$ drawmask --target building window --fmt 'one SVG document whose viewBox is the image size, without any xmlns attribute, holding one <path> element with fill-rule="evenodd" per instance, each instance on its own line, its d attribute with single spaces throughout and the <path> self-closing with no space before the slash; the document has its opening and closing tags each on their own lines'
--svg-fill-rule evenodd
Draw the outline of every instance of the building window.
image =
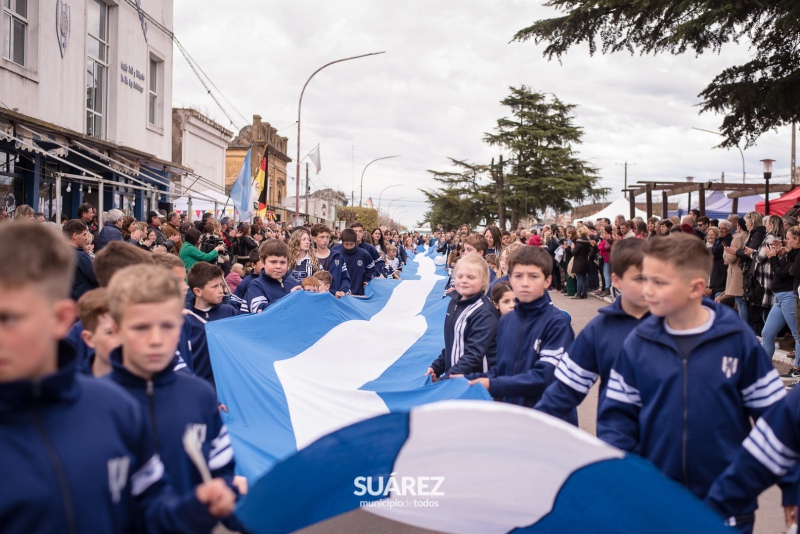
<svg viewBox="0 0 800 534">
<path fill-rule="evenodd" d="M 27 0 L 3 0 L 3 57 L 21 66 L 26 66 L 28 21 L 28 17 Z"/>
<path fill-rule="evenodd" d="M 91 0 L 88 2 L 87 31 L 86 44 L 87 48 L 86 95 L 86 134 L 104 139 L 106 133 L 108 69 L 109 47 L 108 24 L 108 8 L 105 3 L 98 0 Z"/>
<path fill-rule="evenodd" d="M 147 84 L 147 116 L 146 125 L 148 129 L 159 134 L 163 135 L 164 119 L 164 102 L 165 88 L 164 81 L 165 79 L 164 58 L 158 51 L 151 48 L 148 53 L 147 74 L 146 82 Z"/>
<path fill-rule="evenodd" d="M 149 65 L 149 81 L 148 104 L 148 123 L 152 125 L 157 125 L 158 85 L 159 76 L 158 71 L 159 62 L 155 58 L 150 58 Z"/>
</svg>

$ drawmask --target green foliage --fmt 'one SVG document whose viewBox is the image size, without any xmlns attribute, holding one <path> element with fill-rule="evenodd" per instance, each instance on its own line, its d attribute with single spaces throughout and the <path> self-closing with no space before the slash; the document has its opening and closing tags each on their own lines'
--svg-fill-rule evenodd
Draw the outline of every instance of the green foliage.
<svg viewBox="0 0 800 534">
<path fill-rule="evenodd" d="M 570 210 L 573 202 L 602 197 L 607 193 L 607 189 L 597 187 L 598 179 L 595 169 L 579 158 L 572 146 L 581 142 L 582 129 L 574 124 L 572 113 L 575 106 L 564 103 L 554 96 L 548 99 L 543 93 L 533 92 L 527 87 L 511 88 L 511 94 L 500 103 L 509 108 L 511 116 L 499 119 L 494 134 L 485 134 L 484 140 L 491 145 L 501 146 L 509 150 L 511 156 L 504 163 L 504 182 L 502 190 L 505 206 L 511 210 L 512 227 L 516 227 L 519 217 L 526 215 L 539 216 L 549 207 L 561 211 Z"/>
<path fill-rule="evenodd" d="M 376 209 L 370 208 L 358 207 L 352 206 L 354 207 L 340 207 L 337 211 L 337 216 L 339 220 L 344 220 L 349 228 L 351 224 L 357 221 L 362 223 L 367 231 L 370 231 L 378 226 L 378 213 Z"/>
<path fill-rule="evenodd" d="M 721 146 L 735 146 L 743 138 L 750 147 L 762 133 L 800 119 L 800 29 L 800 3 L 796 0 L 768 0 L 753 2 L 720 2 L 712 0 L 693 0 L 678 2 L 667 0 L 634 1 L 624 0 L 549 0 L 545 5 L 567 13 L 563 16 L 538 21 L 516 33 L 514 40 L 547 44 L 543 54 L 550 59 L 561 57 L 572 46 L 586 42 L 592 55 L 600 48 L 603 53 L 625 51 L 657 54 L 662 53 L 680 54 L 690 50 L 698 54 L 708 51 L 719 52 L 725 44 L 748 41 L 753 54 L 750 61 L 724 70 L 716 76 L 700 95 L 704 100 L 700 111 L 726 113 L 721 128 L 725 138 Z"/>
<path fill-rule="evenodd" d="M 474 226 L 491 215 L 493 200 L 486 182 L 489 167 L 484 165 L 472 165 L 465 162 L 450 158 L 451 162 L 459 171 L 443 172 L 429 170 L 435 180 L 443 186 L 437 190 L 422 190 L 432 208 L 425 215 L 423 222 L 428 222 L 433 227 L 439 224 L 448 229 L 455 228 L 464 223 Z"/>
</svg>

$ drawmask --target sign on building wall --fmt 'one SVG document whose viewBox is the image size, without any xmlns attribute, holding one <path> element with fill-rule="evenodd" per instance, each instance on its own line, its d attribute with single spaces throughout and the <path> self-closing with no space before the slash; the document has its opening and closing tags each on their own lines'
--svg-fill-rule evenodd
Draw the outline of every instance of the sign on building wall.
<svg viewBox="0 0 800 534">
<path fill-rule="evenodd" d="M 70 6 L 61 0 L 58 0 L 56 7 L 56 29 L 58 42 L 62 58 L 64 57 L 70 34 Z"/>
<path fill-rule="evenodd" d="M 120 79 L 122 83 L 136 90 L 141 93 L 143 93 L 144 87 L 138 82 L 144 83 L 145 77 L 144 73 L 123 61 L 120 64 L 121 71 L 120 75 Z"/>
</svg>

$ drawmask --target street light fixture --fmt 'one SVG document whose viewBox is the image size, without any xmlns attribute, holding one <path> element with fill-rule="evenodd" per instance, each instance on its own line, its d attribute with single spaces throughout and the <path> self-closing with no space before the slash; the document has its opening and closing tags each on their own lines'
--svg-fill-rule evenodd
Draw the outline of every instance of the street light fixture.
<svg viewBox="0 0 800 534">
<path fill-rule="evenodd" d="M 771 159 L 764 159 L 759 161 L 761 161 L 763 165 L 763 174 L 765 181 L 765 216 L 770 214 L 769 201 L 769 181 L 772 176 L 772 165 L 775 160 Z"/>
<path fill-rule="evenodd" d="M 360 183 L 360 196 L 359 207 L 362 207 L 363 203 L 363 184 L 364 174 L 366 170 L 371 164 L 381 160 L 389 159 L 393 158 L 400 157 L 400 155 L 392 155 L 394 156 L 389 156 L 377 158 L 369 162 L 365 167 L 362 172 Z"/>
<path fill-rule="evenodd" d="M 325 68 L 334 64 L 342 62 L 385 53 L 384 50 L 380 52 L 370 53 L 341 59 L 330 62 L 317 69 L 307 80 L 304 85 L 299 99 L 297 125 L 297 148 L 296 171 L 296 185 L 295 218 L 299 219 L 300 199 L 300 145 L 301 123 L 301 109 L 304 92 L 308 84 L 316 74 Z"/>
<path fill-rule="evenodd" d="M 745 161 L 743 152 L 737 143 L 736 148 L 739 150 L 742 161 L 742 176 L 743 184 L 745 183 L 745 179 L 746 175 L 745 170 Z M 724 135 L 718 132 L 703 129 L 694 127 L 692 129 L 705 132 L 710 133 L 724 137 Z"/>
<path fill-rule="evenodd" d="M 403 184 L 394 184 L 386 187 L 380 192 L 378 200 L 378 212 L 380 215 L 381 207 L 381 200 L 383 192 L 390 188 L 395 187 L 401 186 Z"/>
</svg>

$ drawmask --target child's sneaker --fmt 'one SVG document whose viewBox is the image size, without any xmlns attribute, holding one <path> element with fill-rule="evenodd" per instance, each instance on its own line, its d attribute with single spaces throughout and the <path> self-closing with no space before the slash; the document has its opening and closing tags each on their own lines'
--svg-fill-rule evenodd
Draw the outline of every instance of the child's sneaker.
<svg viewBox="0 0 800 534">
<path fill-rule="evenodd" d="M 794 367 L 793 366 L 790 370 L 785 373 L 781 375 L 781 377 L 786 378 L 800 378 L 800 368 Z"/>
</svg>

